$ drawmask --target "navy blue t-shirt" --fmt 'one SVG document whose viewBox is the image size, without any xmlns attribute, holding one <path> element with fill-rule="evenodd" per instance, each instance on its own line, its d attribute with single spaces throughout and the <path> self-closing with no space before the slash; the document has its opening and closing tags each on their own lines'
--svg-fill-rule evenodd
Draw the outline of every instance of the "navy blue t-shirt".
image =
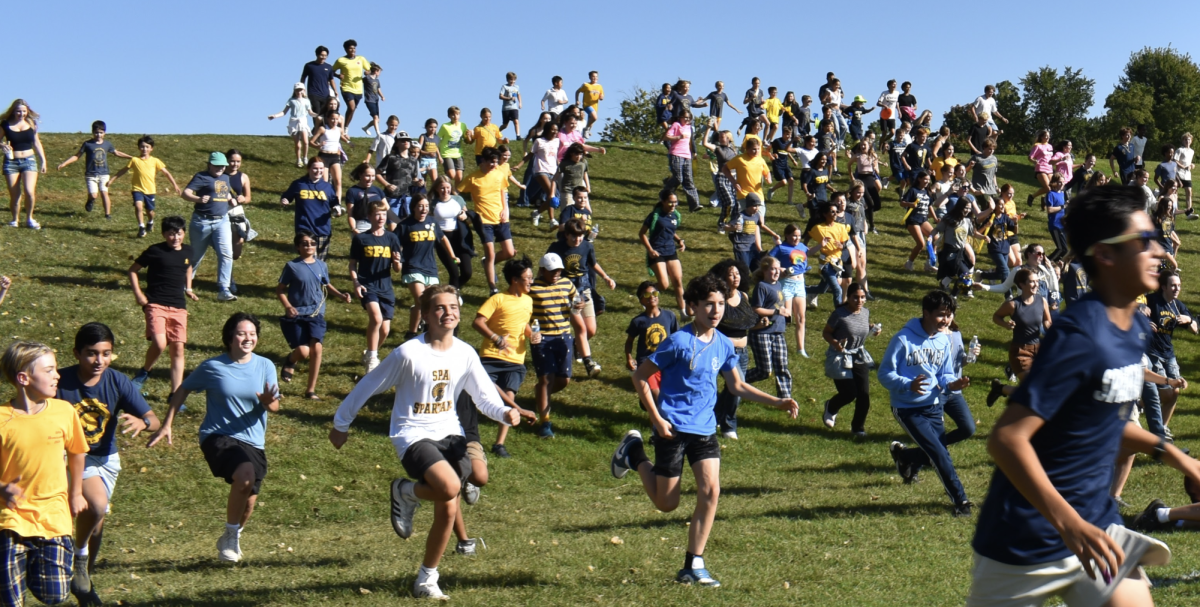
<svg viewBox="0 0 1200 607">
<path fill-rule="evenodd" d="M 370 292 L 394 300 L 394 293 L 391 278 L 392 253 L 402 250 L 401 242 L 395 233 L 385 231 L 382 236 L 375 236 L 370 231 L 357 234 L 353 237 L 350 253 L 350 258 L 357 261 L 358 282 Z"/>
<path fill-rule="evenodd" d="M 764 280 L 757 283 L 751 296 L 751 307 L 768 309 L 780 311 L 783 305 L 781 286 L 777 281 L 774 285 Z M 770 319 L 770 323 L 766 328 L 754 330 L 754 332 L 766 334 L 782 333 L 785 329 L 785 316 L 777 315 Z"/>
<path fill-rule="evenodd" d="M 920 189 L 916 187 L 912 187 L 904 194 L 903 201 L 907 203 L 916 203 L 908 219 L 927 217 L 929 214 L 931 202 L 930 196 L 927 190 Z"/>
<path fill-rule="evenodd" d="M 573 203 L 563 207 L 559 217 L 559 222 L 561 226 L 571 219 L 578 217 L 584 220 L 586 230 L 590 231 L 592 227 L 592 213 L 590 209 L 576 207 Z M 558 234 L 558 240 L 564 240 L 564 232 L 560 230 Z"/>
<path fill-rule="evenodd" d="M 1151 336 L 1149 324 L 1143 314 L 1134 314 L 1131 328 L 1124 332 L 1109 320 L 1104 303 L 1091 293 L 1070 306 L 1053 324 L 1027 377 L 1011 397 L 1011 402 L 1027 406 L 1046 423 L 1032 438 L 1032 446 L 1052 485 L 1083 519 L 1101 529 L 1123 522 L 1117 507 L 1109 493 L 1115 462 L 1126 421 L 1122 410 L 1135 404 L 1141 395 L 1143 383 L 1142 359 Z M 1052 525 L 1021 494 L 1003 472 L 996 470 L 978 520 L 972 547 L 983 556 L 1009 565 L 1026 566 L 1067 558 L 1072 554 Z"/>
<path fill-rule="evenodd" d="M 1119 170 L 1122 175 L 1134 172 L 1136 155 L 1132 141 L 1125 144 L 1118 144 L 1110 155 L 1110 158 L 1115 159 L 1118 165 Z"/>
<path fill-rule="evenodd" d="M 645 311 L 632 319 L 626 331 L 627 335 L 635 338 L 635 358 L 638 365 L 657 350 L 660 344 L 672 334 L 679 330 L 675 314 L 668 309 L 660 308 L 659 314 L 653 317 L 649 316 Z"/>
<path fill-rule="evenodd" d="M 680 215 L 676 209 L 669 214 L 662 214 L 660 207 L 656 207 L 643 222 L 643 226 L 648 228 L 647 236 L 651 246 L 660 256 L 674 255 L 676 251 L 676 244 L 674 237 L 679 223 Z"/>
<path fill-rule="evenodd" d="M 307 62 L 303 69 L 301 80 L 306 83 L 308 96 L 311 98 L 323 99 L 331 96 L 330 81 L 332 77 L 332 65 L 328 63 L 318 63 L 314 61 Z"/>
<path fill-rule="evenodd" d="M 929 150 L 927 146 L 913 142 L 906 147 L 903 153 L 903 159 L 908 165 L 910 171 L 918 171 L 925 168 L 926 161 L 928 156 Z"/>
<path fill-rule="evenodd" d="M 569 279 L 577 290 L 593 289 L 590 278 L 590 273 L 593 267 L 597 265 L 593 244 L 583 239 L 578 246 L 571 247 L 565 238 L 551 244 L 547 249 L 547 253 L 553 253 L 559 256 L 564 265 L 562 276 Z"/>
<path fill-rule="evenodd" d="M 282 198 L 287 199 L 295 205 L 294 227 L 296 231 L 307 230 L 318 236 L 329 237 L 332 232 L 331 216 L 336 195 L 330 183 L 323 179 L 313 182 L 306 176 L 292 182 L 288 189 L 283 193 Z"/>
<path fill-rule="evenodd" d="M 437 277 L 438 273 L 435 255 L 436 249 L 444 235 L 436 219 L 429 213 L 423 221 L 418 221 L 411 215 L 400 223 L 396 228 L 395 233 L 401 244 L 402 274 L 419 274 L 429 277 Z"/>
<path fill-rule="evenodd" d="M 97 176 L 110 174 L 108 158 L 110 155 L 114 155 L 115 149 L 112 143 L 107 140 L 100 144 L 90 140 L 83 143 L 76 155 L 84 157 L 86 165 L 85 172 L 85 176 L 93 177 Z"/>
<path fill-rule="evenodd" d="M 287 287 L 287 295 L 289 303 L 295 308 L 299 316 L 320 316 L 325 314 L 325 302 L 324 285 L 330 284 L 328 268 L 324 262 L 315 258 L 312 263 L 306 263 L 300 257 L 286 263 L 278 282 Z"/>
<path fill-rule="evenodd" d="M 223 174 L 214 178 L 207 170 L 195 174 L 185 189 L 191 190 L 198 197 L 210 196 L 210 200 L 206 203 L 198 203 L 194 205 L 194 210 L 202 214 L 216 216 L 223 216 L 228 213 L 230 201 L 234 199 L 228 176 Z"/>
<path fill-rule="evenodd" d="M 819 170 L 813 169 L 806 172 L 804 182 L 806 189 L 814 195 L 813 201 L 828 202 L 828 193 L 827 188 L 830 181 L 830 172 L 828 166 Z"/>
<path fill-rule="evenodd" d="M 894 171 L 904 170 L 900 159 L 908 146 L 901 140 L 893 140 L 887 144 L 887 148 L 889 156 L 889 161 L 890 165 Z"/>
<path fill-rule="evenodd" d="M 1147 297 L 1147 305 L 1150 311 L 1150 322 L 1154 324 L 1157 329 L 1153 334 L 1148 351 L 1149 354 L 1165 359 L 1175 355 L 1173 348 L 1173 331 L 1180 326 L 1177 319 L 1181 316 L 1192 316 L 1185 303 L 1177 299 L 1167 302 L 1161 293 L 1154 293 Z"/>
<path fill-rule="evenodd" d="M 78 372 L 79 364 L 60 370 L 60 378 L 55 397 L 71 403 L 75 408 L 83 428 L 84 435 L 90 448 L 89 455 L 103 457 L 117 452 L 116 437 L 120 412 L 129 413 L 140 419 L 152 410 L 127 376 L 110 368 L 106 369 L 95 386 L 86 386 L 79 378 Z"/>
</svg>

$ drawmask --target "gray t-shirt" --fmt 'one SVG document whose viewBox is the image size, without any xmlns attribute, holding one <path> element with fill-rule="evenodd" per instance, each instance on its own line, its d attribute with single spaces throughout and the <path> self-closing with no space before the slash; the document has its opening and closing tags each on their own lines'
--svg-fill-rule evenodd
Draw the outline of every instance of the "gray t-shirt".
<svg viewBox="0 0 1200 607">
<path fill-rule="evenodd" d="M 974 164 L 972 179 L 972 186 L 980 192 L 987 195 L 996 195 L 998 191 L 996 176 L 998 168 L 998 160 L 994 154 L 986 157 L 978 155 L 972 155 L 971 160 Z"/>
<path fill-rule="evenodd" d="M 720 146 L 720 145 L 715 148 L 714 153 L 717 158 L 719 168 L 723 168 L 726 164 L 726 163 L 734 158 L 738 155 L 738 151 L 732 146 Z"/>
<path fill-rule="evenodd" d="M 851 313 L 848 307 L 844 305 L 834 309 L 826 323 L 833 328 L 833 338 L 839 342 L 846 340 L 845 349 L 852 350 L 862 347 L 870 330 L 869 309 L 863 308 L 857 313 Z"/>
<path fill-rule="evenodd" d="M 954 221 L 951 217 L 947 216 L 940 220 L 934 230 L 934 233 L 942 232 L 943 236 L 941 243 L 941 250 L 962 251 L 967 244 L 967 239 L 972 232 L 973 224 L 970 218 L 965 218 L 960 221 Z"/>
<path fill-rule="evenodd" d="M 378 78 L 366 72 L 363 76 L 363 81 L 364 101 L 370 103 L 378 103 L 380 100 L 380 83 Z"/>
<path fill-rule="evenodd" d="M 511 99 L 503 100 L 502 108 L 505 110 L 514 110 L 519 108 L 519 102 L 517 97 L 519 93 L 519 86 L 515 84 L 511 85 L 502 85 L 500 93 L 501 94 L 512 98 Z"/>
</svg>

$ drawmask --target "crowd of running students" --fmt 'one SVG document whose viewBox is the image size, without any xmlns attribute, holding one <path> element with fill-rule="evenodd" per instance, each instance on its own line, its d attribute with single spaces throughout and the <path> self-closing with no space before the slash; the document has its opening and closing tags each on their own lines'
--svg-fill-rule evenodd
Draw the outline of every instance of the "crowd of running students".
<svg viewBox="0 0 1200 607">
<path fill-rule="evenodd" d="M 468 536 L 458 498 L 474 504 L 489 479 L 477 410 L 500 423 L 490 454 L 509 458 L 504 439 L 522 417 L 538 424 L 538 436 L 552 438 L 552 396 L 569 386 L 578 362 L 588 378 L 602 372 L 590 348 L 606 305 L 601 286 L 616 289 L 592 245 L 600 234 L 587 164 L 607 150 L 587 142 L 605 96 L 596 71 L 578 88 L 574 106 L 556 75 L 532 129 L 520 133 L 521 96 L 516 73 L 506 73 L 499 127 L 486 107 L 472 128 L 452 105 L 443 124 L 431 118 L 415 139 L 391 115 L 380 125 L 381 66 L 360 56 L 352 39 L 332 66 L 319 46 L 283 111 L 303 175 L 280 196 L 279 204 L 295 207 L 295 259 L 283 266 L 275 292 L 284 312 L 278 324 L 292 352 L 280 366 L 254 353 L 262 326 L 254 314 L 234 313 L 221 331 L 226 351 L 184 375 L 191 280 L 210 246 L 217 257 L 218 301 L 237 300 L 233 263 L 256 233 L 244 211 L 253 198 L 240 151 L 214 152 L 182 189 L 154 152 L 153 138 L 141 137 L 138 158 L 116 151 L 99 120 L 81 149 L 58 167 L 84 159 L 89 213 L 98 199 L 111 219 L 110 184 L 129 172 L 140 238 L 154 230 L 158 173 L 195 209 L 189 221 L 173 215 L 159 220 L 163 240 L 138 256 L 127 271 L 149 344 L 143 366 L 131 379 L 109 367 L 116 338 L 104 324 L 88 323 L 75 336 L 76 366 L 57 372 L 54 352 L 36 342 L 14 342 L 0 365 L 19 395 L 3 407 L 18 424 L 0 432 L 4 509 L 0 518 L 8 570 L 24 567 L 10 591 L 57 603 L 70 591 L 84 604 L 100 603 L 89 577 L 120 465 L 114 433 L 153 432 L 149 445 L 172 442 L 172 424 L 191 391 L 207 394 L 199 444 L 213 474 L 231 484 L 226 526 L 217 546 L 220 561 L 241 561 L 239 540 L 267 473 L 264 437 L 267 415 L 280 407 L 279 381 L 289 382 L 307 360 L 306 398 L 318 401 L 327 298 L 359 299 L 367 317 L 363 377 L 338 409 L 330 439 L 340 449 L 359 410 L 372 395 L 396 388 L 390 435 L 408 478 L 391 484 L 392 526 L 406 539 L 421 500 L 434 503 L 434 520 L 413 594 L 440 598 L 437 567 L 452 532 L 460 554 L 475 554 L 477 540 Z M 1117 307 L 1112 265 L 1097 262 L 1095 250 L 1139 239 L 1158 276 L 1157 291 L 1137 293 L 1135 324 L 1147 322 L 1153 335 L 1138 365 L 1137 395 L 1104 403 L 1130 404 L 1120 419 L 1147 418 L 1150 434 L 1133 448 L 1163 456 L 1197 483 L 1197 466 L 1172 444 L 1169 425 L 1183 380 L 1171 341 L 1174 328 L 1198 329 L 1179 296 L 1177 215 L 1192 219 L 1191 134 L 1163 147 L 1152 179 L 1145 167 L 1145 128 L 1125 129 L 1109 157 L 1113 181 L 1135 187 L 1112 190 L 1093 153 L 1076 163 L 1070 143 L 1041 130 L 1029 154 L 1040 189 L 1025 201 L 1043 208 L 1054 250 L 1019 240 L 1031 209 L 1019 210 L 1011 184 L 997 182 L 1000 114 L 991 85 L 969 107 L 975 122 L 969 133 L 931 132 L 932 112 L 920 109 L 910 83 L 889 81 L 873 106 L 861 94 L 849 100 L 831 72 L 815 97 L 761 87 L 756 77 L 737 105 L 721 83 L 699 100 L 686 80 L 664 85 L 654 104 L 667 156 L 667 176 L 637 235 L 651 279 L 635 287 L 642 312 L 629 321 L 624 351 L 636 394 L 654 432 L 655 458 L 646 455 L 638 429 L 625 434 L 610 462 L 614 477 L 635 470 L 656 509 L 676 509 L 685 455 L 697 479 L 697 501 L 680 582 L 719 587 L 703 559 L 719 496 L 719 438 L 737 440 L 737 410 L 743 397 L 797 415 L 789 358 L 807 359 L 806 318 L 828 293 L 834 305 L 822 329 L 824 374 L 834 383 L 821 420 L 832 430 L 843 407 L 854 404 L 849 435 L 865 439 L 872 369 L 887 392 L 893 416 L 915 445 L 892 442 L 888 452 L 905 484 L 930 468 L 945 488 L 955 517 L 973 512 L 947 448 L 975 434 L 974 417 L 962 391 L 971 381 L 963 369 L 981 353 L 977 338 L 967 343 L 954 317 L 960 299 L 991 291 L 1005 298 L 992 319 L 1013 332 L 1006 382 L 992 381 L 986 405 L 1007 394 L 1046 421 L 1056 414 L 1040 393 L 1038 350 L 1061 348 L 1055 322 L 1079 326 L 1071 308 Z M 937 274 L 917 316 L 895 333 L 877 364 L 865 344 L 883 329 L 869 319 L 868 244 L 893 187 L 912 246 L 905 260 L 884 261 Z M 47 167 L 32 108 L 17 99 L 1 117 L 13 225 L 41 229 L 33 217 L 37 176 Z M 692 171 L 701 155 L 709 161 L 717 232 L 731 240 L 730 256 L 704 273 L 685 280 L 681 196 L 692 213 L 704 208 Z M 976 537 L 975 591 L 997 581 L 986 565 L 1046 563 L 982 531 Z M 478 351 L 459 341 L 461 288 L 472 279 L 478 256 L 490 295 L 468 324 L 483 338 Z M 514 208 L 528 208 L 532 225 L 554 231 L 536 263 L 516 250 L 511 229 Z M 326 261 L 336 218 L 345 215 L 351 235 L 348 291 L 339 291 Z M 161 353 L 170 354 L 170 398 L 161 422 L 141 394 Z M 375 137 L 363 161 L 349 158 L 347 130 L 361 101 L 367 105 Z M 1157 500 L 1136 520 L 1147 530 L 1200 519 L 1200 508 L 1169 508 Z M 56 471 L 36 463 L 51 457 L 45 445 L 22 443 L 20 432 L 61 432 L 69 466 Z M 399 301 L 393 274 L 412 297 L 403 344 L 381 357 Z M 766 207 L 785 191 L 796 218 L 777 231 L 768 226 Z M 1118 502 L 1131 459 L 1115 460 L 1103 495 Z M 521 408 L 515 396 L 525 380 L 527 350 L 535 372 L 534 407 Z M 1015 479 L 1001 499 L 1047 514 Z M 724 107 L 746 115 L 735 132 L 721 127 Z M 1081 216 L 1094 220 L 1108 240 L 1080 235 Z M 1098 272 L 1108 272 L 1104 297 L 1089 296 Z M 694 130 L 693 108 L 708 108 L 707 128 Z M 129 158 L 129 165 L 109 177 L 111 157 Z M 774 398 L 752 386 L 771 378 Z M 1002 476 L 1021 474 L 1010 462 L 999 462 Z M 473 146 L 475 170 L 463 164 L 466 146 Z M 955 141 L 966 142 L 970 157 L 956 158 Z M 1144 216 L 1149 228 L 1123 236 Z"/>
</svg>

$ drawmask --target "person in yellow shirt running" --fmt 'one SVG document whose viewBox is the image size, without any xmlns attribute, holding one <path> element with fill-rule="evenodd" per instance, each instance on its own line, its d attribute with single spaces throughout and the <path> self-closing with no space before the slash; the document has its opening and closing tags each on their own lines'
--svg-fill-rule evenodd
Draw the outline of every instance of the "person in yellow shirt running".
<svg viewBox="0 0 1200 607">
<path fill-rule="evenodd" d="M 598 120 L 598 103 L 604 99 L 604 89 L 598 82 L 598 71 L 590 71 L 589 76 L 589 82 L 582 84 L 576 92 L 576 104 L 582 106 L 587 117 L 587 124 L 583 133 L 584 138 L 590 138 L 592 125 Z"/>
<path fill-rule="evenodd" d="M 485 148 L 495 148 L 500 144 L 506 144 L 510 141 L 503 136 L 498 126 L 491 122 L 492 113 L 490 109 L 485 107 L 480 112 L 481 123 L 474 128 L 471 134 L 475 149 L 476 166 L 480 164 L 482 160 L 482 153 Z"/>
<path fill-rule="evenodd" d="M 756 194 L 760 200 L 765 200 L 763 189 L 763 183 L 771 184 L 771 177 L 767 164 L 761 156 L 762 142 L 756 138 L 745 140 L 744 145 L 744 152 L 726 163 L 721 170 L 725 177 L 735 183 L 737 196 L 739 200 L 743 199 L 751 193 Z M 733 217 L 737 216 L 735 209 Z"/>
<path fill-rule="evenodd" d="M 509 172 L 499 168 L 501 154 L 495 147 L 483 148 L 477 171 L 462 180 L 457 187 L 460 194 L 469 194 L 479 221 L 476 227 L 485 249 L 485 256 L 482 264 L 491 294 L 497 294 L 495 270 L 496 263 L 515 257 L 516 251 L 513 244 L 509 219 L 509 209 L 505 195 Z"/>
<path fill-rule="evenodd" d="M 128 165 L 109 180 L 109 186 L 126 173 L 132 172 L 132 195 L 139 227 L 138 238 L 145 237 L 149 230 L 153 229 L 155 214 L 156 182 L 156 174 L 159 170 L 168 178 L 178 197 L 181 191 L 175 179 L 161 160 L 151 156 L 155 144 L 151 136 L 145 135 L 137 140 L 140 156 L 130 160 Z M 149 217 L 149 227 L 144 220 L 145 212 Z"/>
<path fill-rule="evenodd" d="M 483 367 L 507 403 L 512 403 L 519 413 L 528 418 L 527 413 L 515 406 L 514 397 L 526 375 L 525 358 L 528 344 L 540 344 L 542 340 L 541 332 L 533 332 L 530 323 L 533 312 L 533 299 L 528 295 L 534 283 L 532 263 L 526 256 L 508 261 L 502 271 L 509 286 L 505 292 L 493 294 L 479 309 L 472 325 L 485 339 L 480 348 L 479 355 Z M 501 423 L 496 442 L 491 449 L 494 454 L 503 458 L 511 457 L 504 445 L 509 427 Z"/>
<path fill-rule="evenodd" d="M 768 98 L 764 101 L 762 106 L 767 118 L 769 124 L 767 133 L 765 139 L 767 141 L 773 141 L 778 129 L 783 109 L 783 104 L 777 95 L 777 87 L 768 87 Z"/>
<path fill-rule="evenodd" d="M 85 458 L 89 449 L 79 417 L 71 403 L 54 398 L 59 378 L 54 351 L 48 346 L 37 342 L 19 341 L 10 345 L 0 357 L 0 371 L 17 392 L 10 401 L 0 406 L 0 418 L 6 421 L 0 428 L 0 547 L 5 583 L 0 589 L 0 604 L 23 605 L 26 587 L 42 603 L 57 604 L 67 600 L 74 566 L 73 518 L 88 508 L 82 493 Z M 68 463 L 64 467 L 64 451 Z"/>
<path fill-rule="evenodd" d="M 345 41 L 343 45 L 346 55 L 336 60 L 332 67 L 333 75 L 342 82 L 340 86 L 343 98 L 347 105 L 344 127 L 348 130 L 358 104 L 362 101 L 364 92 L 363 85 L 363 75 L 370 70 L 371 62 L 364 57 L 356 54 L 357 41 L 352 39 Z"/>
</svg>

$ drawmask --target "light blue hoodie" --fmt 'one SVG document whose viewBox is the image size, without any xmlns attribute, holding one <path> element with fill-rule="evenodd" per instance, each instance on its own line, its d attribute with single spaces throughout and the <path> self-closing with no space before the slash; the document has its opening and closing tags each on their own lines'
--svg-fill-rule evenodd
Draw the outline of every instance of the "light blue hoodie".
<svg viewBox="0 0 1200 607">
<path fill-rule="evenodd" d="M 950 337 L 940 332 L 931 337 L 922 326 L 921 318 L 913 318 L 889 342 L 878 372 L 878 380 L 890 393 L 892 407 L 899 408 L 923 407 L 938 404 L 940 395 L 947 390 L 946 386 L 957 379 L 952 359 Z M 912 379 L 923 374 L 926 379 L 926 391 L 916 394 L 910 390 Z"/>
</svg>

